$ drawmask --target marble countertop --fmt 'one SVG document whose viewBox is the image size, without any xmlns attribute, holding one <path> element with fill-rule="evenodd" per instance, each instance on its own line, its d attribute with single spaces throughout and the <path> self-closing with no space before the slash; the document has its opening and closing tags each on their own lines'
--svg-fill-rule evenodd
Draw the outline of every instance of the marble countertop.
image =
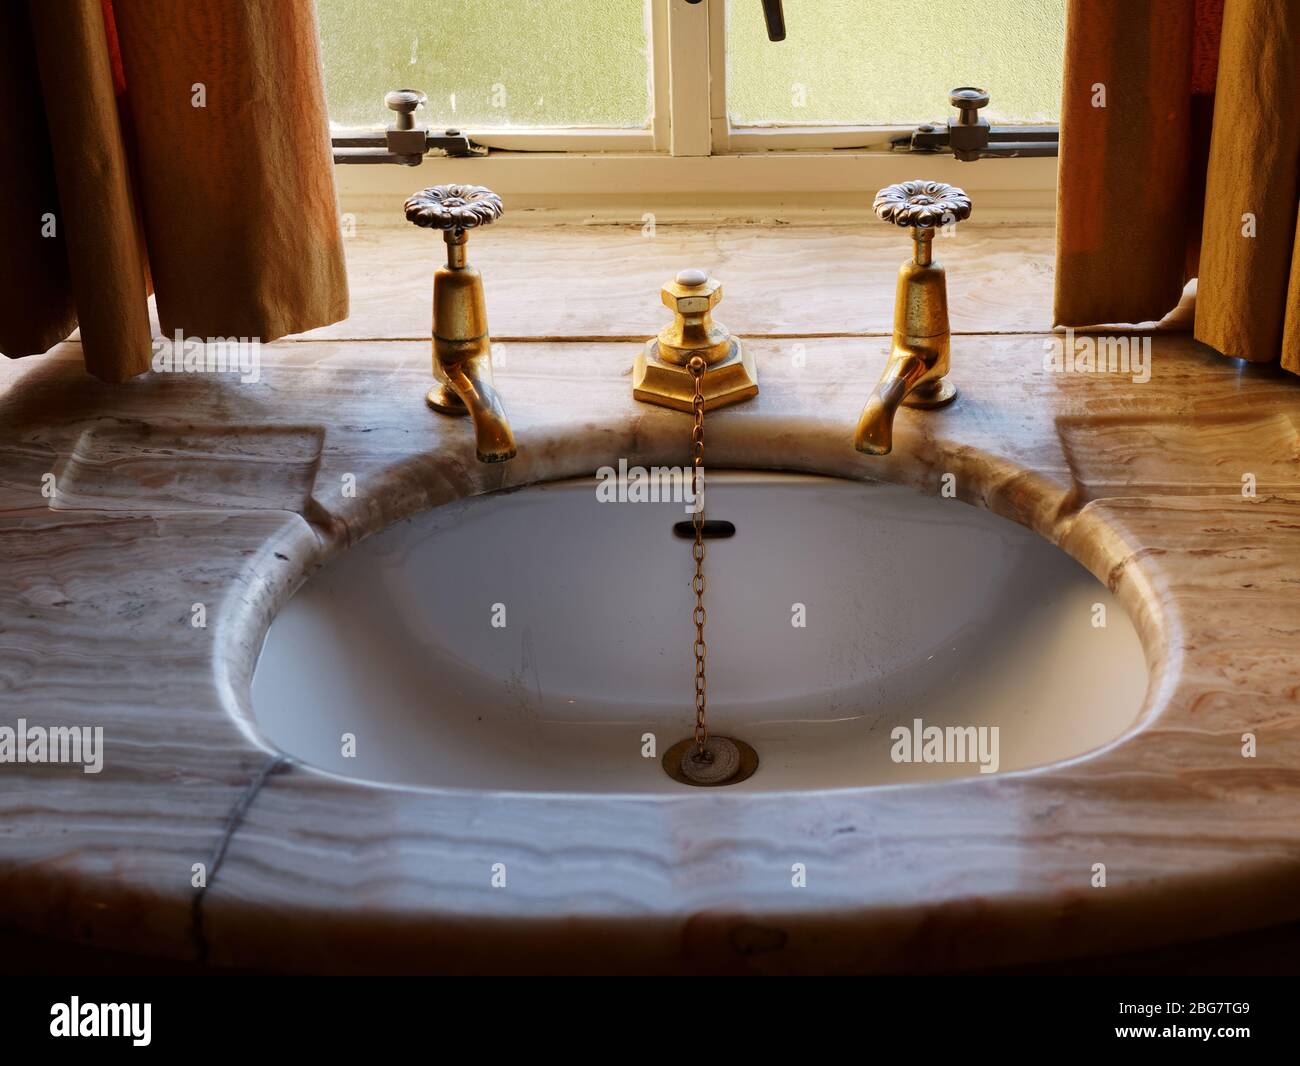
<svg viewBox="0 0 1300 1066">
<path fill-rule="evenodd" d="M 968 226 L 944 251 L 953 299 L 952 373 L 962 397 L 942 412 L 901 411 L 892 456 L 871 458 L 851 449 L 852 426 L 886 359 L 893 270 L 906 249 L 871 230 L 734 226 L 661 232 L 646 249 L 634 227 L 498 231 L 474 238 L 495 332 L 510 351 L 497 379 L 521 452 L 505 466 L 477 464 L 466 425 L 428 412 L 428 278 L 437 250 L 377 226 L 350 249 L 356 311 L 348 323 L 265 347 L 257 384 L 202 374 L 155 374 L 112 388 L 85 376 L 75 340 L 42 359 L 4 366 L 0 401 L 0 725 L 103 725 L 106 762 L 95 776 L 75 766 L 0 764 L 0 926 L 61 940 L 229 966 L 332 971 L 866 972 L 981 967 L 1128 949 L 1292 921 L 1300 909 L 1300 381 L 1218 358 L 1175 328 L 1152 328 L 1152 379 L 1043 370 L 1051 230 Z M 636 341 L 661 324 L 657 284 L 700 260 L 730 287 L 718 316 L 747 338 L 759 365 L 760 397 L 709 416 L 710 466 L 803 471 L 894 482 L 937 494 L 942 474 L 955 473 L 959 498 L 1027 525 L 1081 561 L 1118 596 L 1140 630 L 1153 678 L 1142 714 L 1128 734 L 1091 755 L 1038 770 L 899 787 L 774 794 L 568 795 L 377 787 L 335 778 L 281 756 L 257 738 L 247 684 L 264 630 L 280 605 L 322 561 L 401 517 L 471 494 L 589 473 L 619 457 L 647 466 L 683 461 L 682 415 L 632 402 L 629 377 Z M 584 292 L 553 292 L 555 259 L 612 263 Z M 494 862 L 510 865 L 509 889 L 489 887 Z M 790 887 L 794 861 L 807 864 L 807 888 Z M 207 628 L 190 625 L 192 604 L 207 605 Z M 411 260 L 385 274 L 385 249 Z M 1092 888 L 1094 863 L 1106 864 L 1107 887 Z M 1255 734 L 1257 755 L 1243 758 L 1244 733 Z"/>
</svg>

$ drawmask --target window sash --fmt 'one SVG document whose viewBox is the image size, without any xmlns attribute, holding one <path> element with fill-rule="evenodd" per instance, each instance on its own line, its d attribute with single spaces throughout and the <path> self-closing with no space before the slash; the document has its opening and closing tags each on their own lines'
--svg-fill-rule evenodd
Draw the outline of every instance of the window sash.
<svg viewBox="0 0 1300 1066">
<path fill-rule="evenodd" d="M 703 205 L 741 196 L 794 204 L 822 194 L 858 202 L 865 191 L 914 176 L 920 167 L 931 177 L 959 184 L 980 200 L 980 218 L 1049 220 L 1054 213 L 1055 158 L 985 159 L 975 166 L 944 154 L 917 156 L 889 149 L 890 138 L 911 132 L 911 127 L 832 126 L 731 127 L 726 107 L 725 1 L 651 0 L 651 83 L 653 110 L 649 129 L 521 128 L 464 129 L 474 141 L 499 151 L 488 157 L 426 160 L 449 180 L 486 184 L 504 194 L 534 203 L 549 198 L 558 203 L 582 196 L 642 200 L 663 194 L 686 193 Z M 347 166 L 339 168 L 340 192 L 363 199 L 404 189 L 412 178 L 406 168 L 390 166 Z"/>
</svg>

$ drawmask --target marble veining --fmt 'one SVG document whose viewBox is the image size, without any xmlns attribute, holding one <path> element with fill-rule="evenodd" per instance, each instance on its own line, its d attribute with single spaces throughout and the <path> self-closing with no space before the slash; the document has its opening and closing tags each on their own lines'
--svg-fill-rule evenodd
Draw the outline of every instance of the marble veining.
<svg viewBox="0 0 1300 1066">
<path fill-rule="evenodd" d="M 346 781 L 283 759 L 259 738 L 248 709 L 248 682 L 262 636 L 277 609 L 322 561 L 400 518 L 472 494 L 590 473 L 619 456 L 643 465 L 684 462 L 687 425 L 680 414 L 632 403 L 628 378 L 635 342 L 537 338 L 514 341 L 496 376 L 521 449 L 515 463 L 479 465 L 465 424 L 433 416 L 421 402 L 429 378 L 427 342 L 307 337 L 267 347 L 259 383 L 157 374 L 113 390 L 83 375 L 75 342 L 12 377 L 0 404 L 0 723 L 103 724 L 106 768 L 93 777 L 72 766 L 0 764 L 0 885 L 6 926 L 63 939 L 225 965 L 336 971 L 858 972 L 974 967 L 1140 947 L 1300 918 L 1300 488 L 1296 465 L 1294 380 L 1228 364 L 1178 332 L 1154 336 L 1151 380 L 1045 372 L 1042 333 L 954 335 L 953 376 L 963 394 L 948 410 L 900 413 L 893 454 L 873 459 L 851 449 L 852 425 L 887 356 L 887 336 L 809 336 L 797 361 L 781 320 L 750 337 L 763 389 L 757 400 L 710 416 L 709 447 L 713 467 L 793 470 L 893 482 L 936 494 L 944 473 L 955 474 L 958 499 L 1025 524 L 1081 561 L 1119 597 L 1141 634 L 1153 677 L 1143 712 L 1130 732 L 1093 754 L 1037 770 L 908 786 L 776 794 L 578 795 L 378 787 Z M 757 235 L 727 230 L 714 243 L 749 250 Z M 490 887 L 492 863 L 509 867 L 509 888 Z M 793 862 L 807 864 L 807 888 L 790 887 Z M 1106 864 L 1107 888 L 1092 888 L 1093 864 Z M 489 276 L 489 307 L 509 305 Z M 1243 733 L 1255 734 L 1257 755 L 1242 757 Z M 194 863 L 206 864 L 207 887 L 194 887 Z M 206 627 L 192 625 L 194 604 L 206 605 Z"/>
</svg>

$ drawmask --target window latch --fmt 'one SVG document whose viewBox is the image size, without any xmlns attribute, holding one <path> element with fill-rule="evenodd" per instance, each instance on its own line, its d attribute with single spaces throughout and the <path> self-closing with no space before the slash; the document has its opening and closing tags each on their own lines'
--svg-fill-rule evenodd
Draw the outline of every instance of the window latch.
<svg viewBox="0 0 1300 1066">
<path fill-rule="evenodd" d="M 448 129 L 441 133 L 433 133 L 425 126 L 416 124 L 414 112 L 427 100 L 425 93 L 412 89 L 390 91 L 384 98 L 386 106 L 396 113 L 394 124 L 383 130 L 362 130 L 345 132 L 331 138 L 334 163 L 389 163 L 412 166 L 418 165 L 429 151 L 438 151 L 453 157 L 488 155 L 488 147 L 478 144 L 458 130 Z"/>
<path fill-rule="evenodd" d="M 1058 155 L 1059 126 L 1053 125 L 1031 126 L 991 126 L 986 119 L 979 116 L 979 111 L 989 103 L 990 97 L 987 91 L 972 87 L 958 87 L 949 92 L 949 103 L 959 111 L 955 120 L 951 118 L 945 123 L 926 124 L 918 127 L 910 133 L 891 139 L 891 147 L 896 150 L 919 152 L 950 152 L 960 161 L 972 161 L 984 158 L 1049 157 Z"/>
<path fill-rule="evenodd" d="M 762 4 L 767 34 L 770 41 L 778 42 L 786 40 L 786 31 L 783 7 L 783 0 L 762 0 Z"/>
<path fill-rule="evenodd" d="M 783 0 L 761 0 L 763 13 L 768 39 L 772 42 L 780 42 L 786 40 L 786 29 L 783 5 Z M 685 0 L 689 5 L 699 5 L 703 0 Z"/>
</svg>

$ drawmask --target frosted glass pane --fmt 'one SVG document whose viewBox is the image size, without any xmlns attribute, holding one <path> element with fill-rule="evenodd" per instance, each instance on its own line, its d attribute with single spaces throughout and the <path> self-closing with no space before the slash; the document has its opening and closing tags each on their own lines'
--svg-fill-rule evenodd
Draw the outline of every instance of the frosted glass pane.
<svg viewBox="0 0 1300 1066">
<path fill-rule="evenodd" d="M 948 115 L 947 92 L 955 86 L 974 85 L 989 90 L 992 102 L 981 113 L 992 122 L 1037 124 L 1058 121 L 1061 90 L 1065 0 L 966 0 L 962 3 L 918 5 L 914 0 L 785 0 L 788 39 L 777 44 L 767 41 L 759 0 L 729 0 L 727 15 L 727 85 L 729 114 L 733 125 L 794 124 L 913 125 Z"/>
<path fill-rule="evenodd" d="M 424 121 L 435 127 L 565 126 L 646 127 L 651 110 L 647 0 L 339 0 L 317 0 L 330 121 L 341 126 L 386 126 L 393 116 L 383 105 L 383 95 L 393 88 L 412 87 L 428 95 Z"/>
</svg>

